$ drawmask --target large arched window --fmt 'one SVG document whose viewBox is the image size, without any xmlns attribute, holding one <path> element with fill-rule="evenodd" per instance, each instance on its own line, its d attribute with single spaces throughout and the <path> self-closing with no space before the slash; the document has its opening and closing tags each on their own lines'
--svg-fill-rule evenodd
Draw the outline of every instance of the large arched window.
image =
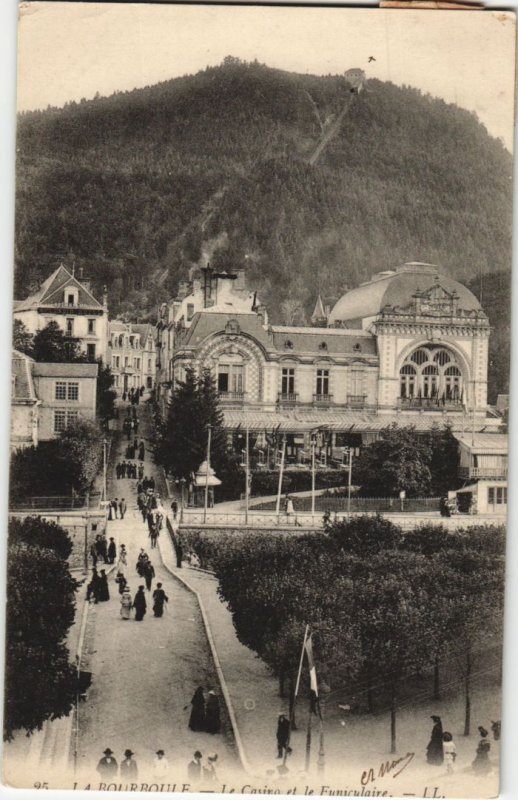
<svg viewBox="0 0 518 800">
<path fill-rule="evenodd" d="M 416 349 L 406 358 L 400 370 L 399 376 L 400 384 L 400 400 L 402 404 L 429 406 L 449 404 L 461 404 L 463 400 L 463 377 L 461 368 L 454 353 L 441 345 L 429 344 Z"/>
</svg>

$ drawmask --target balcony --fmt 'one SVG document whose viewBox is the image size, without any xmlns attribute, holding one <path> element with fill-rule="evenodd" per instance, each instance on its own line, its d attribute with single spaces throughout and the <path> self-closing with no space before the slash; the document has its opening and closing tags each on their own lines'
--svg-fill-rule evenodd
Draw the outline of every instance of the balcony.
<svg viewBox="0 0 518 800">
<path fill-rule="evenodd" d="M 229 405 L 233 404 L 235 405 L 239 405 L 243 404 L 246 396 L 246 392 L 242 391 L 219 391 L 219 400 L 224 404 Z"/>
<path fill-rule="evenodd" d="M 313 403 L 320 406 L 327 406 L 332 405 L 333 399 L 333 394 L 320 394 L 316 393 L 318 394 L 313 394 Z"/>
<path fill-rule="evenodd" d="M 364 408 L 366 404 L 367 395 L 355 395 L 347 394 L 347 406 L 351 408 Z"/>
<path fill-rule="evenodd" d="M 452 410 L 457 410 L 461 411 L 463 408 L 463 404 L 461 400 L 457 398 L 439 398 L 435 397 L 431 398 L 419 397 L 399 397 L 398 402 L 399 406 L 404 409 L 427 409 L 436 411 L 445 409 Z"/>
<path fill-rule="evenodd" d="M 290 406 L 296 405 L 298 401 L 298 394 L 291 392 L 280 392 L 278 395 L 278 401 L 277 401 L 279 405 Z"/>
<path fill-rule="evenodd" d="M 505 480 L 507 477 L 507 473 L 508 469 L 506 464 L 499 467 L 459 467 L 459 476 L 464 479 L 492 479 Z"/>
</svg>

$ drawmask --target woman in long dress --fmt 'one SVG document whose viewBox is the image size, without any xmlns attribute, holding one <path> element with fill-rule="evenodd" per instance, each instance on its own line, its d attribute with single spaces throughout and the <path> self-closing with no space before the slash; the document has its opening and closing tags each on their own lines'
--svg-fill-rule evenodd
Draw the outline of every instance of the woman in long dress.
<svg viewBox="0 0 518 800">
<path fill-rule="evenodd" d="M 99 590 L 98 597 L 99 601 L 108 601 L 110 598 L 109 593 L 108 580 L 104 569 L 100 570 L 99 583 Z"/>
<path fill-rule="evenodd" d="M 429 764 L 442 765 L 444 760 L 443 743 L 443 731 L 441 719 L 437 716 L 431 716 L 434 723 L 430 741 L 426 748 L 427 752 L 427 761 Z"/>
<path fill-rule="evenodd" d="M 199 686 L 196 690 L 191 702 L 192 708 L 189 721 L 189 728 L 194 731 L 206 731 L 205 701 L 203 687 Z"/>
<path fill-rule="evenodd" d="M 144 586 L 140 585 L 136 594 L 133 602 L 133 606 L 135 609 L 135 621 L 142 621 L 144 616 L 146 612 L 147 607 L 146 598 L 144 592 Z"/>
<path fill-rule="evenodd" d="M 488 731 L 480 725 L 478 728 L 481 738 L 478 743 L 475 758 L 472 764 L 473 771 L 478 774 L 486 774 L 492 771 L 492 766 L 489 758 L 489 754 L 491 747 L 488 737 Z"/>
<path fill-rule="evenodd" d="M 130 619 L 131 615 L 131 609 L 133 604 L 129 586 L 126 585 L 120 600 L 121 606 L 120 612 L 122 619 Z"/>
<path fill-rule="evenodd" d="M 208 694 L 208 698 L 206 708 L 206 725 L 205 729 L 208 733 L 215 734 L 220 733 L 220 713 L 219 700 L 214 691 L 210 690 Z"/>
</svg>

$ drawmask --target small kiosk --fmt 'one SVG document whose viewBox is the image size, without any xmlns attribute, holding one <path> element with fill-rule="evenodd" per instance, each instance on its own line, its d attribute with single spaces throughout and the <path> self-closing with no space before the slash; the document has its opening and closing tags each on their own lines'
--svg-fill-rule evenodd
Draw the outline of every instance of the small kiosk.
<svg viewBox="0 0 518 800">
<path fill-rule="evenodd" d="M 214 469 L 208 465 L 206 459 L 200 466 L 195 475 L 194 480 L 190 486 L 190 493 L 189 504 L 191 507 L 204 508 L 205 504 L 205 494 L 207 488 L 208 490 L 208 501 L 207 506 L 210 508 L 214 506 L 214 488 L 221 485 L 221 480 L 217 478 Z"/>
</svg>

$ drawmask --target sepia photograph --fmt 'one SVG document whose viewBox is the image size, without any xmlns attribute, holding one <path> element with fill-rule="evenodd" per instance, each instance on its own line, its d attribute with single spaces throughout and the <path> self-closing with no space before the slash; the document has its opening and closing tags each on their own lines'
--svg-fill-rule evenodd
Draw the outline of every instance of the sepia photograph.
<svg viewBox="0 0 518 800">
<path fill-rule="evenodd" d="M 14 263 L 6 267 L 13 276 L 8 527 L 6 540 L 3 785 L 18 789 L 135 792 L 491 799 L 499 795 L 507 519 L 516 19 L 510 10 L 54 2 L 21 2 L 18 8 Z"/>
</svg>

